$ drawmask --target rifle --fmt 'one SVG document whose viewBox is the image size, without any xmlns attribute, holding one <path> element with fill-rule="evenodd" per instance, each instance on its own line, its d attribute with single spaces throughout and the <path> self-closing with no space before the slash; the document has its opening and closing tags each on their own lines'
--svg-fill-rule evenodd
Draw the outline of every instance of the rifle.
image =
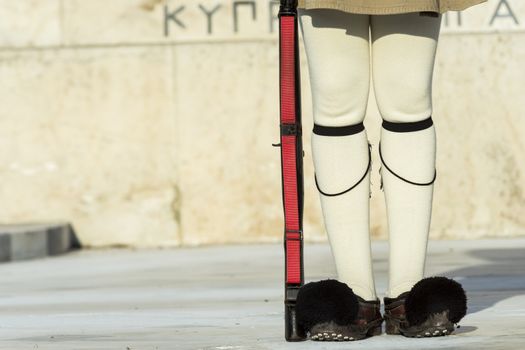
<svg viewBox="0 0 525 350">
<path fill-rule="evenodd" d="M 280 114 L 280 144 L 271 144 L 281 147 L 281 165 L 282 197 L 284 213 L 285 287 L 284 293 L 285 314 L 285 340 L 290 341 L 299 341 L 306 340 L 306 335 L 304 331 L 297 323 L 295 308 L 296 300 L 299 289 L 304 283 L 303 254 L 303 223 L 304 189 L 303 160 L 304 154 L 302 140 L 300 80 L 298 33 L 297 0 L 280 0 L 279 16 L 279 62 Z"/>
</svg>

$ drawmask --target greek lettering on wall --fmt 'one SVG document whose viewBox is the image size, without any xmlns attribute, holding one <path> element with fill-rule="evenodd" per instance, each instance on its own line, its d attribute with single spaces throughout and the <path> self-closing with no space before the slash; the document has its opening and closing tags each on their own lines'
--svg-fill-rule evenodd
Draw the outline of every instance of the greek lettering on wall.
<svg viewBox="0 0 525 350">
<path fill-rule="evenodd" d="M 163 25 L 162 32 L 166 39 L 179 39 L 200 37 L 205 38 L 235 38 L 244 39 L 276 36 L 278 31 L 278 23 L 279 0 L 239 0 L 223 1 L 167 0 L 164 5 L 162 21 Z M 449 34 L 471 32 L 525 31 L 525 0 L 489 0 L 488 2 L 476 5 L 463 11 L 448 11 L 442 17 L 442 33 Z"/>
</svg>

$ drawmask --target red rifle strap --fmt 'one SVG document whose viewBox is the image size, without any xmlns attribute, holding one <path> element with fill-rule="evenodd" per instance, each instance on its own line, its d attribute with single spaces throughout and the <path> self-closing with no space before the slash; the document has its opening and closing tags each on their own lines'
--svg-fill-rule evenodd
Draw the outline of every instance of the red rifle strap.
<svg viewBox="0 0 525 350">
<path fill-rule="evenodd" d="M 299 209 L 299 200 L 297 172 L 297 123 L 296 106 L 297 100 L 295 68 L 296 62 L 295 44 L 296 29 L 295 16 L 282 16 L 280 18 L 280 88 L 281 104 L 280 108 L 281 122 L 281 144 L 284 202 L 285 228 L 286 284 L 301 284 L 301 239 Z M 282 130 L 288 130 L 288 134 L 283 133 Z"/>
</svg>

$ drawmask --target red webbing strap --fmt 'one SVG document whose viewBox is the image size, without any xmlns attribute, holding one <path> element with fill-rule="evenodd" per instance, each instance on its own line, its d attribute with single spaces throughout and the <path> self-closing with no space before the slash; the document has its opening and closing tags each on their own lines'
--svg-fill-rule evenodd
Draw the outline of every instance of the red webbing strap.
<svg viewBox="0 0 525 350">
<path fill-rule="evenodd" d="M 286 259 L 285 263 L 286 275 L 286 283 L 301 283 L 301 239 L 299 231 L 300 227 L 299 218 L 299 206 L 297 172 L 296 135 L 281 135 L 283 183 L 284 199 L 285 225 L 285 239 Z M 280 37 L 281 35 L 280 46 L 281 61 L 280 74 L 280 86 L 281 104 L 280 108 L 281 124 L 292 124 L 296 123 L 295 51 L 295 44 L 294 40 L 295 32 L 295 20 L 294 16 L 280 16 Z"/>
</svg>

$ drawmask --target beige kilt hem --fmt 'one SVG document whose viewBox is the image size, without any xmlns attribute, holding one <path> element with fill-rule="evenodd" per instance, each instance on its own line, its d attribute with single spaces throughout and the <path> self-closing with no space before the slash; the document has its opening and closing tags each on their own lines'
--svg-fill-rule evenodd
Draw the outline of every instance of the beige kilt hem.
<svg viewBox="0 0 525 350">
<path fill-rule="evenodd" d="M 384 15 L 391 14 L 397 14 L 413 12 L 427 11 L 443 13 L 447 11 L 460 11 L 477 4 L 489 1 L 487 0 L 473 0 L 469 2 L 465 2 L 462 6 L 446 5 L 436 6 L 438 5 L 428 5 L 428 0 L 424 2 L 427 4 L 408 6 L 394 6 L 384 7 L 386 6 L 376 7 L 354 6 L 350 4 L 350 1 L 334 0 L 298 0 L 298 4 L 297 8 L 311 9 L 320 8 L 324 8 L 335 9 L 347 12 L 359 14 Z"/>
</svg>

